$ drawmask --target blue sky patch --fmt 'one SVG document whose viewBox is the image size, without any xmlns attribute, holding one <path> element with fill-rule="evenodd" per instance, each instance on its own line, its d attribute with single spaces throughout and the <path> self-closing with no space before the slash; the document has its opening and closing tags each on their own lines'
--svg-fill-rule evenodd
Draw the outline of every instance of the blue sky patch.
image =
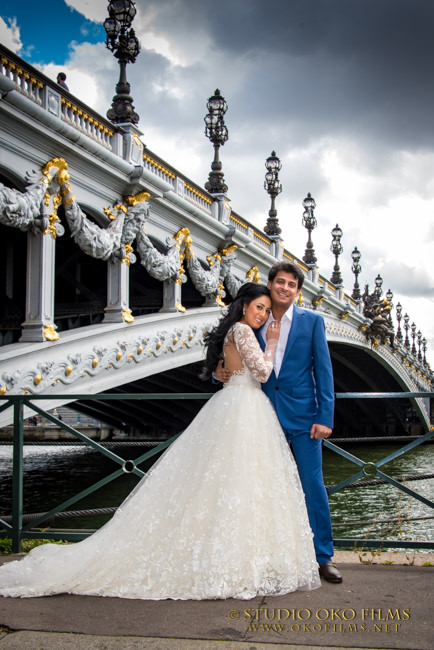
<svg viewBox="0 0 434 650">
<path fill-rule="evenodd" d="M 86 19 L 83 15 L 71 8 L 62 0 L 50 3 L 45 10 L 38 3 L 13 0 L 1 0 L 1 16 L 8 25 L 15 19 L 20 31 L 20 38 L 23 46 L 19 53 L 28 61 L 33 64 L 43 64 L 54 63 L 62 66 L 68 59 L 70 42 L 86 43 L 93 43 L 104 42 L 106 35 L 102 24 L 95 23 Z M 41 11 L 46 12 L 41 17 Z"/>
</svg>

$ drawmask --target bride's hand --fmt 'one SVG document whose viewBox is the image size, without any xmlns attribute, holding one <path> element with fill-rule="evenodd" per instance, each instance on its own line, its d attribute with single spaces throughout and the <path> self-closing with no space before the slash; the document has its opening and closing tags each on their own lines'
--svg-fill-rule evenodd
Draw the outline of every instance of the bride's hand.
<svg viewBox="0 0 434 650">
<path fill-rule="evenodd" d="M 272 321 L 268 327 L 267 330 L 266 336 L 267 342 L 272 341 L 277 341 L 279 338 L 280 333 L 281 323 L 280 321 Z"/>
</svg>

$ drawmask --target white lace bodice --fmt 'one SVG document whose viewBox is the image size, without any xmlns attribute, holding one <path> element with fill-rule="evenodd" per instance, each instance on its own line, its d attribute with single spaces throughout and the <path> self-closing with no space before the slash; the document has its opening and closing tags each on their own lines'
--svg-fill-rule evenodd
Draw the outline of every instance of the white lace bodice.
<svg viewBox="0 0 434 650">
<path fill-rule="evenodd" d="M 274 358 L 277 345 L 277 341 L 271 341 L 267 342 L 265 352 L 262 351 L 258 341 L 252 329 L 249 325 L 243 323 L 237 322 L 229 330 L 224 343 L 224 350 L 229 343 L 234 343 L 243 365 L 249 372 L 257 382 L 264 383 L 267 381 L 273 370 Z M 233 371 L 235 375 L 245 371 Z"/>
</svg>

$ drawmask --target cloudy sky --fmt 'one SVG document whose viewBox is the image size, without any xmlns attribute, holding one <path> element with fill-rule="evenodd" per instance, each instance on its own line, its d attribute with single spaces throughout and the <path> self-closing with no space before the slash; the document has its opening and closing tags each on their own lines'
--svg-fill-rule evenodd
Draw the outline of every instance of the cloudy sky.
<svg viewBox="0 0 434 650">
<path fill-rule="evenodd" d="M 262 230 L 271 204 L 264 187 L 265 160 L 274 148 L 282 163 L 280 178 L 283 189 L 276 202 L 285 248 L 302 258 L 308 235 L 302 224 L 302 201 L 309 191 L 315 199 L 318 226 L 312 234 L 321 274 L 330 278 L 334 261 L 330 252 L 331 230 L 337 222 L 343 231 L 341 265 L 346 293 L 352 292 L 351 252 L 356 245 L 362 253 L 360 285 L 369 284 L 371 292 L 378 272 L 384 279 L 383 290 L 390 289 L 428 341 L 430 364 L 434 366 L 434 88 L 432 73 L 434 58 L 434 2 L 430 0 L 218 0 L 136 0 L 137 13 L 133 25 L 143 48 L 136 62 L 127 71 L 144 144 L 199 184 L 205 185 L 213 155 L 212 146 L 203 133 L 207 99 L 218 87 L 229 105 L 226 120 L 230 138 L 220 152 L 232 208 Z M 118 63 L 105 47 L 105 34 L 102 23 L 107 16 L 107 0 L 54 0 L 45 11 L 35 3 L 1 0 L 0 41 L 53 79 L 63 69 L 71 92 L 104 115 L 110 106 L 118 76 Z"/>
</svg>

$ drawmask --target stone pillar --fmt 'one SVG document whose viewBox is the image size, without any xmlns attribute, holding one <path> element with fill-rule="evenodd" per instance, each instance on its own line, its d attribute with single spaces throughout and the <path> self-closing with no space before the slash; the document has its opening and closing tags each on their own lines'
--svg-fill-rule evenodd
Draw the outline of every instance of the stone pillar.
<svg viewBox="0 0 434 650">
<path fill-rule="evenodd" d="M 228 197 L 224 194 L 213 194 L 214 200 L 213 204 L 211 206 L 211 213 L 214 218 L 223 223 L 227 225 L 230 223 L 231 210 Z"/>
<path fill-rule="evenodd" d="M 118 260 L 108 262 L 107 267 L 107 305 L 105 308 L 104 322 L 133 322 L 134 318 L 129 307 L 129 266 L 126 259 L 122 260 Z"/>
<path fill-rule="evenodd" d="M 123 148 L 122 157 L 129 163 L 138 166 L 143 166 L 143 144 L 140 140 L 140 136 L 144 133 L 134 125 L 130 123 L 122 123 L 122 124 L 117 125 L 123 129 Z"/>
<path fill-rule="evenodd" d="M 47 340 L 57 340 L 59 335 L 54 324 L 54 288 L 55 266 L 55 239 L 49 231 L 34 233 L 28 230 L 27 239 L 27 268 L 25 320 L 22 324 L 21 342 L 39 342 Z"/>
<path fill-rule="evenodd" d="M 279 261 L 284 258 L 283 257 L 283 250 L 282 241 L 279 236 L 269 236 L 270 241 L 271 239 L 270 249 L 270 253 Z"/>
<path fill-rule="evenodd" d="M 160 312 L 172 312 L 183 311 L 181 302 L 181 285 L 173 279 L 168 279 L 163 282 L 163 306 L 160 310 Z"/>
</svg>

